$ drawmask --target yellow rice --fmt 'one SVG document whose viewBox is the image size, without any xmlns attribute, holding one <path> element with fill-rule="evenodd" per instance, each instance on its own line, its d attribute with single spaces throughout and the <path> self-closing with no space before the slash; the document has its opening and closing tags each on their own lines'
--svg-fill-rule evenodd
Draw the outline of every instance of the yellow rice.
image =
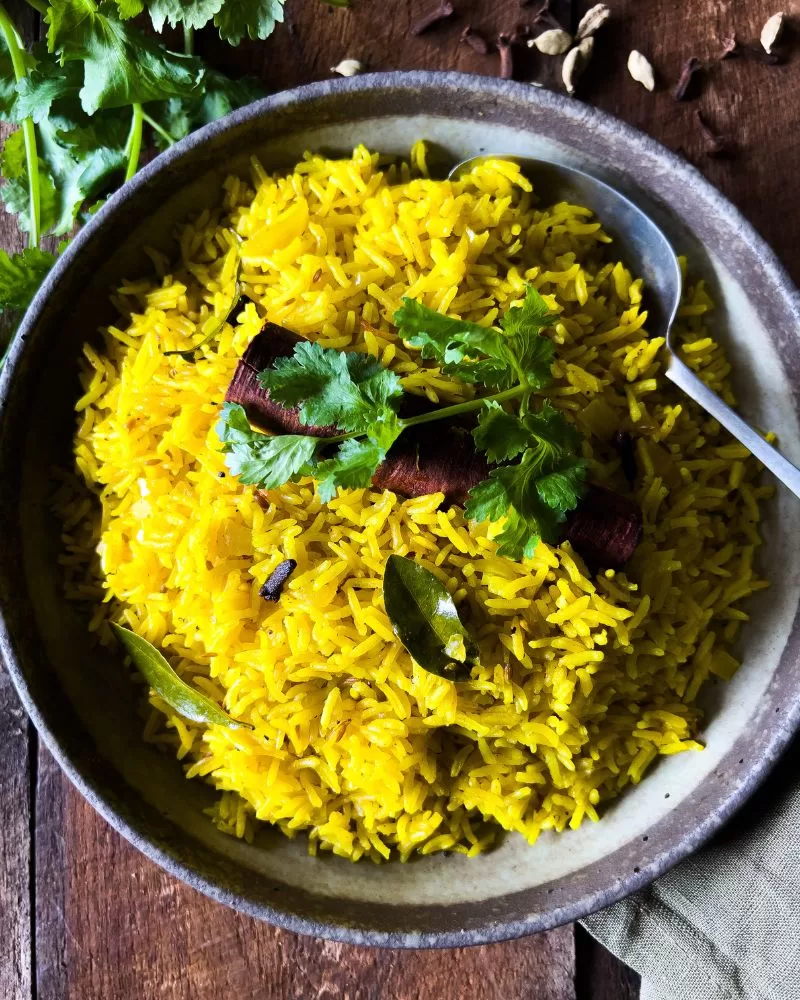
<svg viewBox="0 0 800 1000">
<path fill-rule="evenodd" d="M 60 492 L 69 593 L 92 606 L 91 628 L 108 642 L 108 618 L 127 624 L 162 649 L 180 674 L 254 727 L 252 731 L 198 726 L 179 717 L 151 693 L 145 736 L 177 754 L 187 772 L 220 790 L 213 817 L 221 830 L 250 839 L 259 821 L 276 824 L 289 836 L 305 830 L 311 845 L 354 860 L 453 850 L 474 855 L 490 846 L 501 827 L 534 841 L 543 830 L 577 828 L 663 756 L 701 747 L 696 696 L 710 674 L 729 679 L 738 665 L 731 648 L 743 620 L 742 600 L 766 584 L 754 573 L 760 502 L 768 493 L 749 454 L 663 378 L 662 340 L 648 338 L 639 282 L 631 276 L 588 209 L 566 203 L 543 209 L 515 165 L 495 160 L 456 182 L 428 180 L 422 143 L 404 164 L 382 159 L 360 147 L 345 161 L 309 156 L 288 176 L 271 177 L 254 158 L 249 177 L 229 177 L 220 203 L 180 228 L 176 260 L 151 252 L 155 275 L 122 282 L 114 298 L 122 319 L 102 335 L 102 349 L 86 344 L 74 451 L 81 480 L 100 497 L 102 513 L 68 485 Z M 440 494 L 411 500 L 369 490 L 346 491 L 322 507 L 309 480 L 271 492 L 266 510 L 226 470 L 213 425 L 238 358 L 266 318 L 327 346 L 369 352 L 402 376 L 406 388 L 444 402 L 472 395 L 398 342 L 390 320 L 404 295 L 487 326 L 523 295 L 528 281 L 558 310 L 554 400 L 582 429 L 593 480 L 626 490 L 610 437 L 619 427 L 633 431 L 640 474 L 635 493 L 645 515 L 645 536 L 626 572 L 591 575 L 569 546 L 539 546 L 532 560 L 513 562 L 495 555 L 496 526 L 466 524 L 461 509 L 442 510 Z M 457 685 L 422 671 L 393 637 L 380 595 L 384 562 L 391 552 L 409 555 L 437 574 L 469 612 L 482 651 L 471 681 Z M 706 324 L 712 303 L 701 281 L 688 288 L 678 330 L 686 361 L 730 401 L 729 365 Z M 234 288 L 237 245 L 232 229 L 244 240 L 242 279 L 250 303 L 192 365 L 163 352 L 189 346 L 224 313 Z M 299 563 L 276 606 L 259 598 L 260 583 L 286 557 Z"/>
</svg>

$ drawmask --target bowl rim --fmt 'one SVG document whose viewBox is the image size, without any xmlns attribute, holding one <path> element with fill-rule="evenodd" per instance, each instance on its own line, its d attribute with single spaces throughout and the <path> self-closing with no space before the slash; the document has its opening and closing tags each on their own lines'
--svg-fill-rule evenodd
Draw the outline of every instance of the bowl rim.
<svg viewBox="0 0 800 1000">
<path fill-rule="evenodd" d="M 0 605 L 0 656 L 26 711 L 51 754 L 82 795 L 107 822 L 141 852 L 173 876 L 219 902 L 290 931 L 358 945 L 393 947 L 454 947 L 492 943 L 521 937 L 577 920 L 638 891 L 703 845 L 733 814 L 760 785 L 800 725 L 800 699 L 796 699 L 775 724 L 761 755 L 717 808 L 639 871 L 625 873 L 611 886 L 586 892 L 573 902 L 560 908 L 535 912 L 523 919 L 487 919 L 470 930 L 419 933 L 369 930 L 303 917 L 250 899 L 222 886 L 181 859 L 176 848 L 154 842 L 144 819 L 138 824 L 118 813 L 103 791 L 96 767 L 76 765 L 65 739 L 49 724 L 35 700 L 17 658 L 5 611 Z M 5 413 L 14 375 L 24 353 L 27 337 L 38 323 L 46 301 L 92 239 L 152 178 L 211 140 L 246 124 L 275 114 L 283 108 L 312 103 L 325 98 L 365 92 L 466 90 L 499 99 L 510 96 L 587 127 L 617 134 L 622 141 L 656 159 L 693 186 L 728 223 L 769 273 L 800 331 L 800 294 L 775 252 L 729 200 L 703 176 L 697 168 L 643 132 L 609 114 L 558 93 L 492 77 L 440 71 L 376 72 L 315 82 L 268 96 L 201 128 L 154 158 L 122 186 L 78 233 L 46 277 L 24 315 L 0 378 L 0 419 Z M 439 118 L 457 118 L 445 110 Z"/>
</svg>

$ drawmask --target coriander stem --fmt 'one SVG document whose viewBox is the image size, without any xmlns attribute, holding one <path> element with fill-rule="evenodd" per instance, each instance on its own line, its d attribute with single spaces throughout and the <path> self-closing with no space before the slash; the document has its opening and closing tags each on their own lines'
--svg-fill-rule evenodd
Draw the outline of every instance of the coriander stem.
<svg viewBox="0 0 800 1000">
<path fill-rule="evenodd" d="M 527 392 L 529 387 L 525 384 L 517 386 L 490 396 L 477 398 L 466 402 L 445 407 L 425 413 L 400 421 L 404 428 L 423 424 L 441 419 L 445 419 L 479 409 L 487 402 L 492 401 L 501 402 L 518 397 Z"/>
<path fill-rule="evenodd" d="M 142 111 L 142 117 L 145 122 L 170 145 L 174 145 L 177 141 L 154 119 L 146 112 Z"/>
<path fill-rule="evenodd" d="M 143 112 L 141 104 L 134 102 L 131 126 L 126 146 L 128 160 L 125 178 L 126 182 L 132 178 L 138 168 L 142 142 L 143 122 Z"/>
<path fill-rule="evenodd" d="M 194 55 L 194 29 L 184 24 L 184 53 L 188 55 Z"/>
<path fill-rule="evenodd" d="M 32 248 L 38 245 L 40 233 L 40 215 L 41 211 L 40 198 L 39 165 L 34 124 L 31 118 L 25 118 L 21 124 L 25 148 L 30 199 L 30 221 L 29 244 Z M 22 80 L 28 74 L 24 58 L 25 54 L 20 38 L 13 23 L 10 18 L 4 4 L 0 3 L 0 30 L 9 52 L 16 81 Z"/>
<path fill-rule="evenodd" d="M 520 397 L 531 390 L 527 383 L 492 395 L 478 398 L 462 403 L 436 409 L 408 419 L 401 419 L 399 422 L 402 429 L 452 417 L 480 409 L 487 402 L 493 401 L 500 402 Z M 336 444 L 351 438 L 363 437 L 365 433 L 357 432 L 351 432 L 319 439 L 326 444 Z"/>
</svg>

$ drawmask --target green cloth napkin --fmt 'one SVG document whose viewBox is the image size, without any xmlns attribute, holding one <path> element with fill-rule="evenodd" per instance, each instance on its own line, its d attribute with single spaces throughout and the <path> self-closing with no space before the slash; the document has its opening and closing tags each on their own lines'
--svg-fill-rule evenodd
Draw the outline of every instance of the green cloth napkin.
<svg viewBox="0 0 800 1000">
<path fill-rule="evenodd" d="M 747 802 L 721 833 L 707 846 L 644 889 L 583 921 L 592 936 L 643 976 L 641 1000 L 800 1000 L 800 745 L 796 744 L 785 756 L 762 788 Z"/>
</svg>

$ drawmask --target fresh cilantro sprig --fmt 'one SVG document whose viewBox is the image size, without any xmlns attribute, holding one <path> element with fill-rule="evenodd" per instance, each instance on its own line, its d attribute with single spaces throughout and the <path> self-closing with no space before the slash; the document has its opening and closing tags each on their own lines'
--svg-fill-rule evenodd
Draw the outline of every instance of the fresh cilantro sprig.
<svg viewBox="0 0 800 1000">
<path fill-rule="evenodd" d="M 502 530 L 497 537 L 499 554 L 515 558 L 532 555 L 540 538 L 550 542 L 556 541 L 561 523 L 565 520 L 567 512 L 575 508 L 582 493 L 587 463 L 577 455 L 580 439 L 575 427 L 548 402 L 544 401 L 540 410 L 519 415 L 506 412 L 497 403 L 488 402 L 473 433 L 477 447 L 486 453 L 490 461 L 503 463 L 492 470 L 488 479 L 471 488 L 464 514 L 475 521 L 498 521 L 505 518 Z"/>
<path fill-rule="evenodd" d="M 299 407 L 300 422 L 308 426 L 333 426 L 346 432 L 333 438 L 292 435 L 268 436 L 251 430 L 244 409 L 238 404 L 224 403 L 217 431 L 227 453 L 226 464 L 243 482 L 270 489 L 303 475 L 314 475 L 321 499 L 326 502 L 334 497 L 338 486 L 353 488 L 368 485 L 374 473 L 405 426 L 396 411 L 403 392 L 399 378 L 371 357 L 322 348 L 319 344 L 300 342 L 291 357 L 278 359 L 273 367 L 260 373 L 259 382 L 269 393 L 272 401 L 288 408 Z M 326 455 L 332 444 L 339 444 L 335 455 Z"/>
<path fill-rule="evenodd" d="M 314 476 L 322 502 L 330 501 L 338 489 L 367 487 L 395 440 L 408 428 L 477 411 L 478 421 L 472 435 L 477 446 L 495 466 L 488 477 L 470 491 L 465 509 L 468 519 L 504 522 L 497 537 L 500 554 L 515 558 L 530 557 L 541 539 L 556 541 L 559 525 L 579 502 L 586 473 L 586 462 L 579 456 L 580 438 L 574 426 L 546 400 L 534 411 L 532 395 L 550 382 L 555 345 L 542 332 L 557 319 L 538 292 L 529 285 L 523 303 L 506 311 L 498 330 L 447 317 L 407 298 L 394 317 L 401 337 L 451 374 L 498 391 L 487 397 L 445 407 L 406 419 L 397 414 L 403 388 L 398 378 L 371 358 L 301 341 L 291 357 L 279 359 L 258 377 L 272 402 L 297 411 L 301 424 L 336 428 L 343 433 L 330 438 L 295 435 L 268 436 L 252 430 L 241 405 L 228 403 L 223 408 L 218 428 L 229 469 L 246 483 L 270 489 L 303 476 Z"/>
<path fill-rule="evenodd" d="M 265 39 L 283 19 L 284 0 L 27 0 L 43 17 L 48 39 L 26 50 L 4 4 L 0 3 L 0 34 L 6 49 L 0 48 L 0 120 L 20 126 L 7 139 L 0 158 L 0 199 L 29 237 L 27 251 L 0 259 L 0 313 L 24 311 L 56 256 L 39 249 L 42 238 L 67 234 L 103 203 L 98 200 L 134 175 L 151 135 L 161 150 L 198 128 L 264 95 L 256 81 L 228 79 L 193 54 L 193 32 L 212 25 L 224 40 L 235 46 L 244 38 Z M 184 29 L 184 52 L 175 52 L 158 36 L 167 25 Z M 157 34 L 139 29 L 130 19 L 147 12 Z M 18 286 L 7 293 L 13 275 Z"/>
</svg>

